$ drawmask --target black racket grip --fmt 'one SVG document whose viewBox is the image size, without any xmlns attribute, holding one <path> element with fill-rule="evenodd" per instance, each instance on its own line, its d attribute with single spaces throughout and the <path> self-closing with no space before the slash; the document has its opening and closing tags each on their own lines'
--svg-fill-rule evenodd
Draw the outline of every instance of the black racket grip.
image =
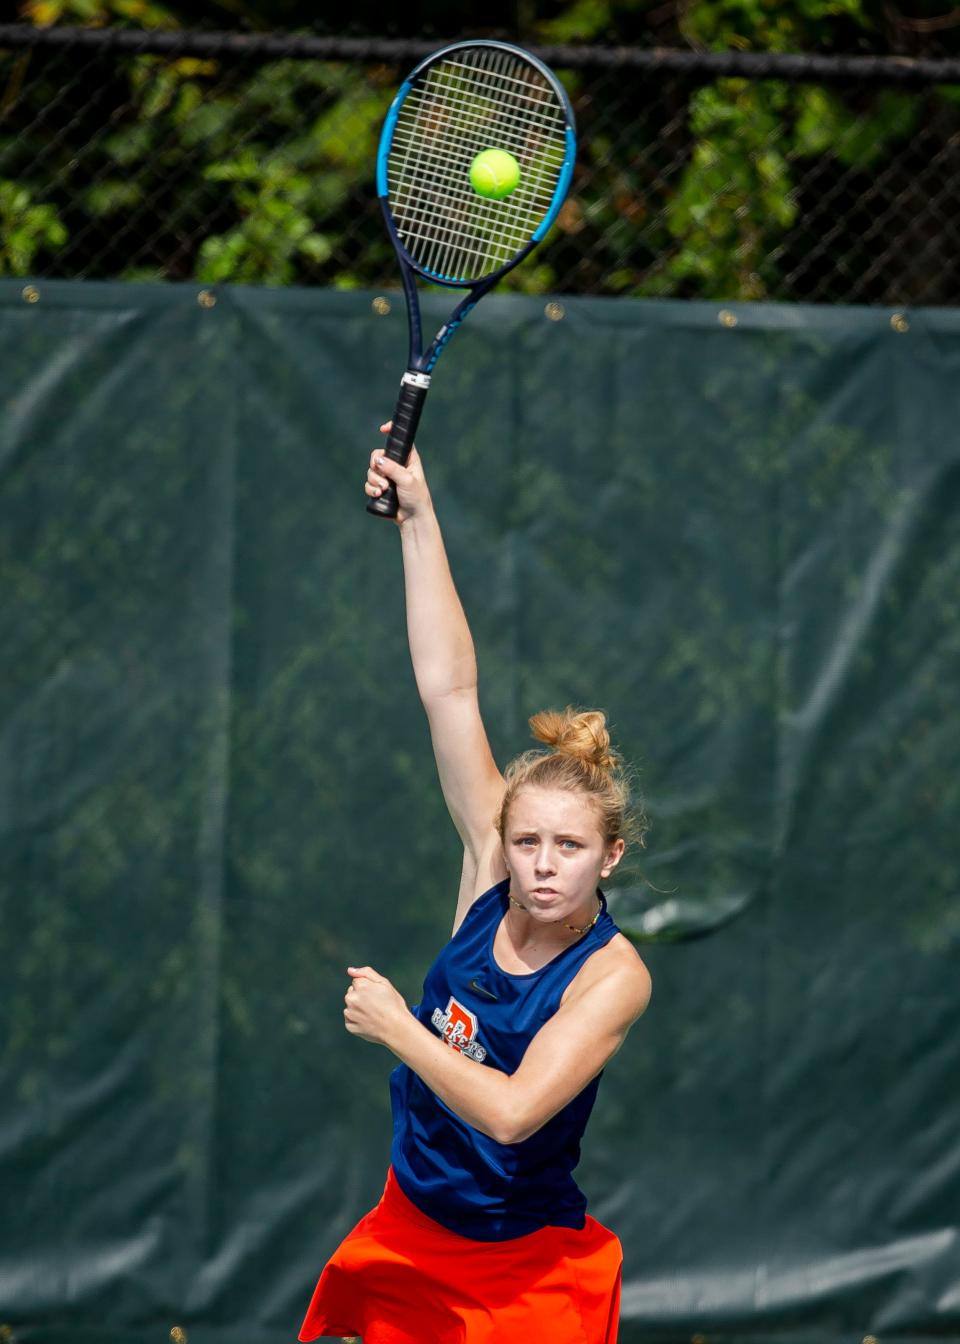
<svg viewBox="0 0 960 1344">
<path fill-rule="evenodd" d="M 411 450 L 429 385 L 420 385 L 404 380 L 401 384 L 401 389 L 394 413 L 392 425 L 383 454 L 401 464 L 405 464 Z M 366 510 L 376 516 L 392 519 L 397 515 L 399 503 L 396 488 L 390 481 L 380 496 L 367 499 Z M 422 379 L 426 375 L 416 375 Z"/>
</svg>

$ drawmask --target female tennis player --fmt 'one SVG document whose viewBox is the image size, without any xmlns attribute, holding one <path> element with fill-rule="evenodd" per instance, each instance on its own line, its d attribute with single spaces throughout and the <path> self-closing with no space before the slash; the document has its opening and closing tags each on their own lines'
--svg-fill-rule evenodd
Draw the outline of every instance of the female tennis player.
<svg viewBox="0 0 960 1344">
<path fill-rule="evenodd" d="M 412 1012 L 388 979 L 370 966 L 350 966 L 344 1016 L 347 1032 L 388 1048 L 400 1062 L 390 1078 L 395 1132 L 383 1198 L 338 1247 L 319 1279 L 298 1339 L 359 1335 L 369 1344 L 615 1344 L 618 1326 L 622 1251 L 615 1235 L 586 1214 L 586 1201 L 572 1177 L 602 1071 L 650 1000 L 651 978 L 635 950 L 613 923 L 598 885 L 620 862 L 631 827 L 626 784 L 600 712 L 539 713 L 530 721 L 534 736 L 553 750 L 526 752 L 501 773 L 493 760 L 479 712 L 475 649 L 452 579 L 420 459 L 414 449 L 405 467 L 373 453 L 365 491 L 375 498 L 391 480 L 397 488 L 410 648 L 417 684 L 427 715 L 443 794 L 465 849 L 452 937 L 426 975 L 421 1002 Z"/>
</svg>

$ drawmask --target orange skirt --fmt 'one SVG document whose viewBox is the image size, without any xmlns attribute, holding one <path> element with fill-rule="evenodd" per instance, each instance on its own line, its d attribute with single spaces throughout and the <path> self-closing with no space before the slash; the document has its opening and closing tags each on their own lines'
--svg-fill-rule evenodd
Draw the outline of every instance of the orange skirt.
<svg viewBox="0 0 960 1344">
<path fill-rule="evenodd" d="M 549 1340 L 551 1344 L 616 1344 L 619 1316 L 622 1252 L 618 1238 L 588 1215 L 583 1230 L 549 1227 L 506 1241 L 480 1242 L 452 1233 L 419 1211 L 403 1194 L 391 1167 L 382 1198 L 343 1241 L 322 1272 L 297 1338 L 309 1342 L 320 1336 L 361 1336 L 364 1344 L 503 1344 L 507 1341 Z"/>
</svg>

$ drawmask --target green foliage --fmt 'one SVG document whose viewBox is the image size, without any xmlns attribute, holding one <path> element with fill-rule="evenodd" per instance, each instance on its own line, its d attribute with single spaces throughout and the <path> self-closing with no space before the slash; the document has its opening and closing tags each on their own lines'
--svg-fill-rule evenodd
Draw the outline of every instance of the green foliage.
<svg viewBox="0 0 960 1344">
<path fill-rule="evenodd" d="M 778 51 L 782 52 L 814 49 L 830 42 L 838 19 L 848 19 L 860 28 L 870 28 L 874 24 L 864 0 L 791 0 L 791 4 L 779 0 L 695 0 L 682 11 L 681 32 L 693 44 L 720 50 L 733 48 Z"/>
<path fill-rule="evenodd" d="M 538 26 L 538 35 L 542 41 L 561 43 L 568 43 L 600 40 L 602 35 L 609 27 L 613 18 L 614 4 L 609 0 L 574 0 L 566 6 L 561 14 L 550 20 L 542 21 Z M 635 0 L 633 8 L 638 8 Z"/>
<path fill-rule="evenodd" d="M 7 235 L 3 264 L 10 274 L 24 274 L 55 252 L 62 238 L 55 221 L 90 249 L 84 275 L 162 276 L 264 284 L 320 283 L 346 289 L 376 282 L 392 265 L 371 182 L 377 136 L 399 73 L 394 68 L 283 60 L 262 64 L 144 56 L 118 58 L 112 86 L 95 94 L 109 129 L 91 138 L 80 84 L 63 110 L 64 132 L 0 130 L 0 176 L 29 193 L 29 212 L 18 195 L 17 222 Z M 687 99 L 683 133 L 666 132 L 648 81 L 626 79 L 606 104 L 583 73 L 562 72 L 582 133 L 575 191 L 557 221 L 550 245 L 506 279 L 505 287 L 528 293 L 548 292 L 573 273 L 587 290 L 602 284 L 605 293 L 760 299 L 781 292 L 785 238 L 804 249 L 805 181 L 826 193 L 846 174 L 873 174 L 917 127 L 922 96 L 883 89 L 847 95 L 833 87 L 725 79 L 704 88 L 676 85 L 670 97 Z M 865 0 L 691 0 L 675 9 L 671 41 L 705 48 L 782 51 L 829 50 L 874 34 L 875 13 Z M 570 0 L 548 17 L 524 16 L 531 41 L 604 42 L 634 33 L 649 41 L 653 14 L 646 0 Z M 169 28 L 190 20 L 181 10 L 149 0 L 29 0 L 23 15 L 36 23 L 130 24 Z M 66 96 L 51 65 L 51 78 L 37 82 L 35 123 Z M 153 236 L 132 264 L 123 253 L 139 229 L 140 212 Z M 248 21 L 265 27 L 271 16 L 250 11 Z"/>
<path fill-rule="evenodd" d="M 913 129 L 918 113 L 916 97 L 880 90 L 869 107 L 850 107 L 832 89 L 726 78 L 695 94 L 690 101 L 690 125 L 696 145 L 667 211 L 669 231 L 679 245 L 667 271 L 683 288 L 691 283 L 702 297 L 757 299 L 767 297 L 777 278 L 769 261 L 779 238 L 798 218 L 798 177 L 809 157 L 827 156 L 850 168 L 869 169 Z M 685 9 L 682 30 L 692 42 L 710 47 L 794 51 L 814 49 L 830 41 L 834 22 L 841 17 L 866 30 L 872 22 L 862 0 L 798 0 L 787 7 L 778 0 L 701 0 Z"/>
<path fill-rule="evenodd" d="M 22 7 L 24 17 L 38 26 L 48 26 L 59 23 L 101 26 L 120 21 L 142 28 L 167 28 L 180 26 L 175 14 L 164 5 L 147 0 L 28 0 Z"/>
<path fill-rule="evenodd" d="M 870 110 L 854 115 L 838 96 L 826 89 L 808 86 L 800 88 L 795 103 L 794 144 L 797 157 L 805 157 L 830 153 L 839 161 L 852 167 L 869 168 L 882 158 L 891 141 L 905 139 L 913 129 L 919 114 L 918 100 L 910 95 L 884 89 L 878 94 Z"/>
<path fill-rule="evenodd" d="M 695 94 L 690 103 L 690 122 L 696 145 L 667 211 L 670 231 L 680 246 L 668 269 L 679 280 L 696 279 L 698 292 L 705 297 L 765 298 L 776 278 L 767 259 L 774 252 L 778 236 L 795 223 L 798 213 L 797 180 L 808 159 L 824 155 L 847 167 L 867 171 L 884 157 L 893 142 L 905 140 L 915 125 L 920 110 L 915 96 L 880 90 L 868 109 L 852 109 L 835 92 L 815 86 L 791 86 L 780 82 L 725 79 Z"/>
<path fill-rule="evenodd" d="M 246 81 L 223 82 L 214 63 L 181 60 L 172 64 L 145 57 L 133 65 L 133 81 L 140 122 L 153 126 L 156 149 L 170 157 L 190 151 L 200 163 L 199 173 L 179 202 L 184 218 L 203 213 L 211 196 L 201 184 L 215 184 L 219 212 L 233 218 L 232 226 L 207 236 L 199 249 L 195 275 L 201 281 L 290 284 L 331 261 L 342 222 L 324 228 L 317 225 L 338 220 L 344 206 L 368 180 L 379 128 L 392 92 L 341 66 L 277 60 L 260 67 Z M 320 114 L 306 120 L 302 109 L 321 94 Z M 218 91 L 211 97 L 205 83 L 216 78 Z M 116 147 L 126 156 L 132 145 L 128 139 Z"/>
<path fill-rule="evenodd" d="M 764 297 L 762 270 L 772 228 L 790 226 L 796 217 L 796 206 L 790 198 L 790 167 L 776 135 L 790 96 L 787 87 L 781 83 L 728 80 L 700 91 L 691 101 L 691 120 L 697 144 L 669 211 L 669 228 L 682 245 L 669 266 L 676 279 L 698 278 L 700 291 L 709 296 Z"/>
<path fill-rule="evenodd" d="M 247 147 L 237 159 L 212 165 L 207 171 L 208 180 L 231 183 L 232 198 L 242 221 L 231 231 L 205 239 L 200 250 L 197 278 L 210 283 L 228 281 L 283 284 L 292 282 L 297 274 L 293 259 L 299 254 L 320 264 L 328 260 L 333 249 L 328 238 L 313 229 L 309 209 L 313 197 L 311 176 L 294 171 L 285 155 L 258 157 L 254 146 Z"/>
<path fill-rule="evenodd" d="M 0 180 L 0 275 L 22 276 L 29 274 L 39 249 L 62 246 L 67 240 L 68 234 L 53 205 L 35 203 L 29 189 L 12 181 Z"/>
</svg>

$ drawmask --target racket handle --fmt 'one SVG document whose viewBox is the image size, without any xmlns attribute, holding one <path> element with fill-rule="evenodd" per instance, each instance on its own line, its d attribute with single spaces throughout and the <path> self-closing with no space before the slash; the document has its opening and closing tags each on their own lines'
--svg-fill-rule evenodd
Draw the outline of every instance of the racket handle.
<svg viewBox="0 0 960 1344">
<path fill-rule="evenodd" d="M 429 375 L 410 371 L 404 375 L 390 430 L 384 450 L 384 455 L 403 465 L 408 460 L 429 386 Z M 375 498 L 367 498 L 366 509 L 373 515 L 391 519 L 396 517 L 399 505 L 397 491 L 393 482 L 389 482 L 382 494 Z"/>
</svg>

